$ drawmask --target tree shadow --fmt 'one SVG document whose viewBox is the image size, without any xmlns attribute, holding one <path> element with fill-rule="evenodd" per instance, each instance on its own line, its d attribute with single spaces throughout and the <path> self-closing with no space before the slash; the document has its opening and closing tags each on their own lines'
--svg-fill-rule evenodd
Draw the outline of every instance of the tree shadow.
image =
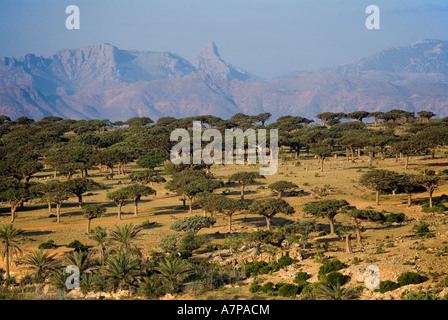
<svg viewBox="0 0 448 320">
<path fill-rule="evenodd" d="M 233 219 L 233 222 L 236 223 L 240 222 L 243 223 L 247 223 L 254 224 L 256 228 L 266 228 L 266 218 L 261 216 L 252 216 L 250 217 L 242 217 Z M 286 224 L 290 224 L 294 222 L 294 221 L 287 218 L 279 217 L 273 217 L 271 220 L 271 228 L 274 227 L 282 226 Z"/>
<path fill-rule="evenodd" d="M 149 224 L 144 225 L 140 225 L 139 227 L 145 230 L 155 229 L 158 228 L 162 227 L 162 225 L 158 224 L 154 222 Z"/>
<path fill-rule="evenodd" d="M 155 215 L 174 214 L 178 214 L 188 212 L 188 206 L 185 208 L 184 209 L 182 205 L 173 205 L 169 206 L 165 206 L 161 207 L 162 206 L 156 207 L 154 207 L 151 209 L 157 211 L 153 214 Z"/>
<path fill-rule="evenodd" d="M 441 163 L 428 163 L 424 165 L 430 167 L 435 167 L 448 166 L 448 162 L 445 162 Z"/>
<path fill-rule="evenodd" d="M 54 231 L 48 230 L 44 231 L 44 230 L 39 231 L 35 231 L 29 230 L 31 231 L 25 231 L 21 234 L 28 237 L 37 236 L 45 235 L 54 233 Z"/>
</svg>

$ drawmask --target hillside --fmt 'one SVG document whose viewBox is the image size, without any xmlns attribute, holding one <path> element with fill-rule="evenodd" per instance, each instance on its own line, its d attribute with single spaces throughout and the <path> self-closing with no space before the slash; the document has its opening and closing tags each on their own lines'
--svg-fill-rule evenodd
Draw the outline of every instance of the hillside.
<svg viewBox="0 0 448 320">
<path fill-rule="evenodd" d="M 124 120 L 136 116 L 147 116 L 154 119 L 164 116 L 183 117 L 200 114 L 210 114 L 224 118 L 239 112 L 250 114 L 270 112 L 274 119 L 287 114 L 309 117 L 324 111 L 347 112 L 362 109 L 368 111 L 386 111 L 393 108 L 402 108 L 410 111 L 431 110 L 441 117 L 448 117 L 448 41 L 424 40 L 405 47 L 388 49 L 362 60 L 348 63 L 336 68 L 314 72 L 297 72 L 271 80 L 263 80 L 223 60 L 215 44 L 211 43 L 201 50 L 193 61 L 189 61 L 173 53 L 161 52 L 122 50 L 110 44 L 95 45 L 79 49 L 65 49 L 45 58 L 29 54 L 20 58 L 0 58 L 0 113 L 12 117 L 27 116 L 37 120 L 45 116 L 53 115 L 77 119 L 99 118 L 113 120 Z"/>
</svg>

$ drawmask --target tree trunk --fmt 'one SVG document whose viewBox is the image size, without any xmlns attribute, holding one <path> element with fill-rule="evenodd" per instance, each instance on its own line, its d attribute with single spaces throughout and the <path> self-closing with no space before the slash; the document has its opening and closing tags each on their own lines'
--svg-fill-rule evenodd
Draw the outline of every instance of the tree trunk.
<svg viewBox="0 0 448 320">
<path fill-rule="evenodd" d="M 271 219 L 273 218 L 269 217 L 266 217 L 267 230 L 270 230 L 271 226 Z"/>
<path fill-rule="evenodd" d="M 412 195 L 413 194 L 409 193 L 407 195 L 407 202 L 409 208 L 412 204 Z"/>
<path fill-rule="evenodd" d="M 346 149 L 346 154 L 347 162 L 350 162 L 350 151 L 349 150 L 351 149 L 347 148 Z"/>
<path fill-rule="evenodd" d="M 193 201 L 193 197 L 192 197 L 190 198 L 189 199 L 189 213 L 192 214 L 192 207 Z"/>
<path fill-rule="evenodd" d="M 60 223 L 60 215 L 61 203 L 57 203 L 56 206 L 57 219 L 57 223 Z"/>
<path fill-rule="evenodd" d="M 11 208 L 11 223 L 14 223 L 16 215 L 16 211 L 19 205 L 19 204 L 15 205 L 12 205 Z"/>
<path fill-rule="evenodd" d="M 409 159 L 409 155 L 407 153 L 405 156 L 405 170 L 408 170 Z"/>
<path fill-rule="evenodd" d="M 373 163 L 373 153 L 371 150 L 369 153 L 369 166 L 372 167 Z"/>
<path fill-rule="evenodd" d="M 361 158 L 361 149 L 362 148 L 358 147 L 357 152 L 358 158 Z"/>
<path fill-rule="evenodd" d="M 134 202 L 134 213 L 137 217 L 138 213 L 138 199 L 135 199 Z"/>
<path fill-rule="evenodd" d="M 88 219 L 87 224 L 87 233 L 90 233 L 91 228 L 90 227 L 91 219 Z"/>
<path fill-rule="evenodd" d="M 120 203 L 116 206 L 118 206 L 118 219 L 121 220 L 121 212 L 122 204 Z"/>
<path fill-rule="evenodd" d="M 6 258 L 6 276 L 8 280 L 10 277 L 10 257 L 9 248 L 7 245 L 5 254 Z"/>
<path fill-rule="evenodd" d="M 232 231 L 232 215 L 228 215 L 228 232 L 231 233 Z"/>
<path fill-rule="evenodd" d="M 243 185 L 241 185 L 241 200 L 244 200 L 244 190 L 245 186 Z"/>
<path fill-rule="evenodd" d="M 278 191 L 277 197 L 278 199 L 282 198 L 283 192 L 282 191 Z"/>
<path fill-rule="evenodd" d="M 334 218 L 335 217 L 329 217 L 330 230 L 330 234 L 335 234 Z"/>
<path fill-rule="evenodd" d="M 78 195 L 77 198 L 78 196 L 78 207 L 81 208 L 82 208 L 83 200 L 83 199 L 82 195 Z"/>
<path fill-rule="evenodd" d="M 351 243 L 350 235 L 346 235 L 345 239 L 346 241 L 346 253 L 353 253 Z"/>
<path fill-rule="evenodd" d="M 324 159 L 322 156 L 320 159 L 320 171 L 323 172 L 324 170 Z"/>
<path fill-rule="evenodd" d="M 358 225 L 355 226 L 357 236 L 357 240 L 358 246 L 363 247 L 363 245 L 361 237 L 361 231 Z"/>
<path fill-rule="evenodd" d="M 433 204 L 433 191 L 430 191 L 429 194 L 430 208 L 432 208 Z"/>
<path fill-rule="evenodd" d="M 377 191 L 376 192 L 376 205 L 379 206 L 380 204 L 379 193 L 381 192 Z"/>
<path fill-rule="evenodd" d="M 52 210 L 51 203 L 52 202 L 48 201 L 48 206 L 49 214 L 51 215 L 52 214 Z"/>
</svg>

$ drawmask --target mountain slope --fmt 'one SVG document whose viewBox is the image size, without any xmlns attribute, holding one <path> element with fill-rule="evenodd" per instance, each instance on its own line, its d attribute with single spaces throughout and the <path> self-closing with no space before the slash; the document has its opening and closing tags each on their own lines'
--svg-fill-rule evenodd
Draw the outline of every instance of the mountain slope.
<svg viewBox="0 0 448 320">
<path fill-rule="evenodd" d="M 30 54 L 20 58 L 0 58 L 0 113 L 15 118 L 22 115 L 37 119 L 50 115 L 76 119 L 96 118 L 114 120 L 124 120 L 136 116 L 148 116 L 155 120 L 162 116 L 183 117 L 209 113 L 226 119 L 238 112 L 249 114 L 269 112 L 273 115 L 272 119 L 288 114 L 313 118 L 322 111 L 349 112 L 360 109 L 368 111 L 386 111 L 393 108 L 402 108 L 410 111 L 431 110 L 441 117 L 448 117 L 448 41 L 424 40 L 407 47 L 388 49 L 362 60 L 345 64 L 337 68 L 316 72 L 303 72 L 295 73 L 269 81 L 263 81 L 243 70 L 233 66 L 222 59 L 215 44 L 211 43 L 200 51 L 194 60 L 190 62 L 173 53 L 161 52 L 121 50 L 109 44 L 96 45 L 78 49 L 62 50 L 47 58 Z"/>
</svg>

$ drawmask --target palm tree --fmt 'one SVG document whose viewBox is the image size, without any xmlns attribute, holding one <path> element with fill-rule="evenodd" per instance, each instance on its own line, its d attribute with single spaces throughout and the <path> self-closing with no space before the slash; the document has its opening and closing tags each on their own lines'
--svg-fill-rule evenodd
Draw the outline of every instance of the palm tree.
<svg viewBox="0 0 448 320">
<path fill-rule="evenodd" d="M 44 281 L 49 273 L 55 268 L 56 263 L 55 254 L 51 255 L 47 252 L 44 253 L 42 249 L 31 252 L 20 261 L 20 263 L 25 265 L 28 268 L 34 271 L 37 280 L 40 282 Z"/>
<path fill-rule="evenodd" d="M 13 224 L 7 224 L 0 227 L 0 252 L 2 256 L 6 261 L 6 275 L 9 280 L 10 276 L 10 264 L 13 260 L 13 256 L 16 255 L 21 254 L 22 252 L 18 245 L 17 239 L 23 232 L 23 230 L 14 228 Z"/>
<path fill-rule="evenodd" d="M 97 227 L 93 229 L 93 233 L 89 236 L 92 240 L 96 242 L 97 247 L 100 254 L 100 261 L 101 265 L 104 265 L 105 256 L 106 248 L 106 243 L 109 241 L 106 228 L 103 228 L 99 226 L 97 226 Z"/>
<path fill-rule="evenodd" d="M 177 292 L 185 279 L 193 273 L 192 267 L 182 260 L 177 258 L 173 259 L 168 259 L 166 258 L 154 269 L 160 273 L 159 276 L 162 282 L 166 285 L 170 292 Z"/>
<path fill-rule="evenodd" d="M 67 279 L 70 275 L 66 272 L 65 268 L 61 269 L 59 269 L 53 270 L 50 276 L 49 281 L 50 279 L 50 284 L 54 286 L 54 287 L 62 292 L 67 293 L 68 289 L 66 283 Z"/>
<path fill-rule="evenodd" d="M 316 294 L 316 298 L 323 300 L 357 300 L 361 293 L 359 289 L 354 287 L 343 288 L 339 283 L 333 284 L 323 284 L 318 287 Z"/>
<path fill-rule="evenodd" d="M 118 244 L 119 250 L 126 254 L 129 252 L 133 252 L 141 256 L 141 252 L 135 243 L 141 236 L 139 233 L 142 229 L 136 227 L 132 224 L 124 224 L 121 226 L 115 225 L 115 229 L 111 232 L 110 236 L 112 240 Z"/>
<path fill-rule="evenodd" d="M 73 265 L 79 268 L 80 274 L 84 272 L 89 272 L 91 267 L 90 261 L 91 256 L 91 252 L 87 251 L 74 251 L 72 252 L 67 254 L 65 258 L 68 265 Z"/>
<path fill-rule="evenodd" d="M 117 289 L 128 289 L 133 286 L 134 282 L 140 276 L 142 268 L 140 259 L 133 258 L 128 254 L 118 253 L 117 255 L 111 256 L 107 259 L 105 266 L 105 275 L 111 279 L 116 285 Z"/>
</svg>

